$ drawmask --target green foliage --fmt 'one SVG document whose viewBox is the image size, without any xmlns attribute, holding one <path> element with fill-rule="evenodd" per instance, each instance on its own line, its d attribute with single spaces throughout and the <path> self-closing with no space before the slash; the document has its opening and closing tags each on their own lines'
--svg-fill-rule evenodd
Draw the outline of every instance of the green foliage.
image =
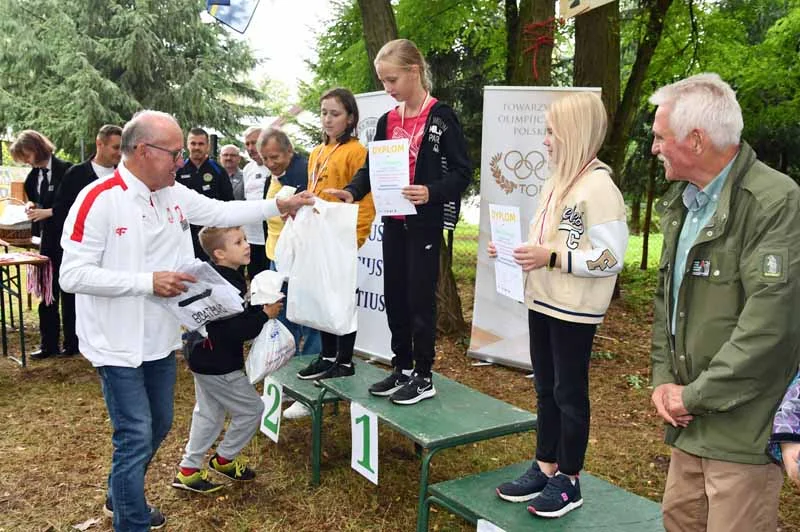
<svg viewBox="0 0 800 532">
<path fill-rule="evenodd" d="M 259 101 L 262 95 L 248 83 L 240 81 L 257 63 L 245 42 L 232 38 L 217 24 L 203 24 L 199 16 L 203 4 L 197 0 L 72 0 L 68 2 L 53 0 L 0 0 L 0 104 L 0 128 L 16 130 L 34 128 L 43 131 L 68 153 L 77 154 L 81 138 L 91 145 L 97 130 L 104 123 L 123 123 L 136 111 L 147 107 L 173 113 L 185 129 L 195 125 L 210 126 L 228 135 L 238 133 L 242 117 L 263 114 L 258 107 L 241 101 Z"/>
</svg>

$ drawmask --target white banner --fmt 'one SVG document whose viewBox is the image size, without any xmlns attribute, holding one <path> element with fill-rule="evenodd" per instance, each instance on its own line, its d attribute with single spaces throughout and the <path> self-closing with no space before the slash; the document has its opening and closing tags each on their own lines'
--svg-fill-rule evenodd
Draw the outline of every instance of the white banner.
<svg viewBox="0 0 800 532">
<path fill-rule="evenodd" d="M 522 240 L 527 242 L 529 225 L 537 207 L 542 186 L 549 175 L 546 151 L 543 145 L 545 134 L 545 112 L 552 101 L 570 92 L 595 91 L 599 93 L 600 89 L 525 87 L 484 87 L 480 197 L 480 226 L 472 330 L 468 355 L 483 360 L 530 369 L 528 324 L 526 306 L 497 293 L 493 260 L 488 258 L 487 247 L 490 237 L 489 204 L 518 206 L 521 212 Z"/>
<path fill-rule="evenodd" d="M 358 315 L 358 331 L 356 339 L 355 350 L 364 355 L 390 362 L 393 355 L 391 351 L 390 342 L 391 337 L 386 318 L 384 296 L 382 246 L 383 225 L 379 217 L 376 217 L 367 240 L 359 250 L 358 295 L 357 299 Z M 382 115 L 398 104 L 393 98 L 383 91 L 356 95 L 360 118 L 358 126 L 359 139 L 365 147 L 374 138 L 377 121 Z"/>
</svg>

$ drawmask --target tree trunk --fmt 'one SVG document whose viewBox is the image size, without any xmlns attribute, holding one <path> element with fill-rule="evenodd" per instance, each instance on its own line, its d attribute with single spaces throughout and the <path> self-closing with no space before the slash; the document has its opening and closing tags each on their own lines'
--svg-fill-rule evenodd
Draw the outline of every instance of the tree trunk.
<svg viewBox="0 0 800 532">
<path fill-rule="evenodd" d="M 654 201 L 657 172 L 658 166 L 656 157 L 652 157 L 650 161 L 649 170 L 649 176 L 647 192 L 647 199 L 643 229 L 643 239 L 642 260 L 640 266 L 640 270 L 646 270 L 648 263 L 649 238 L 652 215 L 652 209 Z"/>
<path fill-rule="evenodd" d="M 447 241 L 442 235 L 439 272 L 439 279 L 437 289 L 437 330 L 441 335 L 463 334 L 468 328 L 463 316 L 462 304 L 452 269 L 452 242 L 448 237 Z"/>
<path fill-rule="evenodd" d="M 643 40 L 638 47 L 635 61 L 628 79 L 622 99 L 613 117 L 613 125 L 608 145 L 605 152 L 606 162 L 618 173 L 622 168 L 625 152 L 643 88 L 643 84 L 651 61 L 661 37 L 667 12 L 673 0 L 650 0 L 649 17 Z"/>
<path fill-rule="evenodd" d="M 631 211 L 630 232 L 637 235 L 641 233 L 641 204 L 642 196 L 641 192 L 637 192 L 632 199 L 631 207 Z"/>
<path fill-rule="evenodd" d="M 514 45 L 509 47 L 509 57 L 507 63 L 511 65 L 510 85 L 523 86 L 551 86 L 551 76 L 552 54 L 555 25 L 555 3 L 551 0 L 521 0 L 518 13 L 519 17 L 514 39 Z"/>
<path fill-rule="evenodd" d="M 517 0 L 504 0 L 506 21 L 507 39 L 506 77 L 505 78 L 506 84 L 511 84 L 514 71 L 514 66 L 517 55 L 517 34 L 519 26 L 519 10 L 517 4 Z"/>
<path fill-rule="evenodd" d="M 613 123 L 620 96 L 620 40 L 619 3 L 616 1 L 597 8 L 576 17 L 575 24 L 574 87 L 602 87 L 602 99 L 608 114 L 609 124 Z"/>
<path fill-rule="evenodd" d="M 382 88 L 373 65 L 376 56 L 382 46 L 387 42 L 398 38 L 397 24 L 390 0 L 357 0 L 361 13 L 363 31 L 370 64 L 370 71 L 372 75 L 374 89 L 378 90 Z"/>
</svg>

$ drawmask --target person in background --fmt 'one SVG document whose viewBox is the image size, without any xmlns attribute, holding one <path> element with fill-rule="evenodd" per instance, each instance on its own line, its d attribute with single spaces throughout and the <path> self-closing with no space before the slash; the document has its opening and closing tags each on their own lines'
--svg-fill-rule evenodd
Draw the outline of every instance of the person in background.
<svg viewBox="0 0 800 532">
<path fill-rule="evenodd" d="M 460 197 L 471 181 L 472 166 L 467 153 L 467 145 L 458 119 L 452 108 L 432 97 L 429 67 L 414 43 L 404 39 L 387 42 L 377 54 L 374 65 L 385 91 L 402 104 L 380 117 L 373 140 L 408 139 L 410 184 L 403 189 L 403 196 L 415 205 L 418 214 L 409 216 L 384 216 L 383 251 L 385 304 L 391 339 L 393 373 L 385 379 L 370 386 L 369 390 L 373 395 L 389 397 L 394 404 L 409 405 L 434 397 L 436 392 L 432 378 L 432 370 L 435 354 L 436 319 L 436 290 L 438 281 L 440 249 L 444 225 L 457 221 Z M 346 202 L 360 201 L 371 192 L 368 160 L 344 189 L 329 188 L 323 192 Z"/>
<path fill-rule="evenodd" d="M 267 186 L 269 182 L 269 170 L 264 166 L 257 148 L 258 138 L 262 130 L 256 127 L 250 127 L 244 133 L 244 145 L 251 160 L 243 168 L 243 192 L 245 200 L 260 200 L 267 197 Z M 266 240 L 266 231 L 265 222 L 254 224 L 250 224 L 243 227 L 251 249 L 251 260 L 247 268 L 247 275 L 250 280 L 259 273 L 269 268 L 269 262 L 267 258 L 265 246 Z"/>
<path fill-rule="evenodd" d="M 664 165 L 666 179 L 674 184 L 660 201 L 663 248 L 654 305 L 652 348 L 653 404 L 666 425 L 665 442 L 672 447 L 662 506 L 664 526 L 667 531 L 775 532 L 777 525 L 778 498 L 783 481 L 780 468 L 766 454 L 776 408 L 800 364 L 800 330 L 795 322 L 800 308 L 800 188 L 791 178 L 762 164 L 748 143 L 742 142 L 743 116 L 734 90 L 716 74 L 699 74 L 658 89 L 649 99 L 657 108 L 652 127 L 654 137 L 651 151 Z"/>
<path fill-rule="evenodd" d="M 530 351 L 537 402 L 536 456 L 530 468 L 518 479 L 501 484 L 496 490 L 498 497 L 511 502 L 531 501 L 528 510 L 537 517 L 559 518 L 583 504 L 579 478 L 584 462 L 590 429 L 589 367 L 593 338 L 610 302 L 617 276 L 622 269 L 628 240 L 625 203 L 612 178 L 610 167 L 596 158 L 607 132 L 607 113 L 598 94 L 586 92 L 563 97 L 552 103 L 546 114 L 546 133 L 544 144 L 548 153 L 551 175 L 544 185 L 540 201 L 529 230 L 528 242 L 513 252 L 514 259 L 525 272 L 525 301 L 528 308 Z M 498 256 L 494 244 L 489 242 L 489 256 Z"/>
<path fill-rule="evenodd" d="M 268 319 L 276 318 L 284 303 L 279 301 L 270 305 L 249 306 L 239 315 L 208 323 L 206 340 L 195 346 L 185 355 L 194 378 L 196 403 L 193 411 L 189 439 L 172 487 L 198 493 L 210 493 L 222 489 L 222 485 L 209 481 L 207 471 L 202 468 L 205 455 L 220 435 L 227 413 L 231 416 L 225 434 L 208 463 L 209 470 L 236 482 L 254 481 L 256 474 L 247 464 L 247 459 L 240 454 L 258 430 L 264 406 L 260 396 L 244 371 L 244 342 L 258 336 Z M 199 232 L 199 239 L 215 270 L 227 281 L 237 289 L 244 299 L 248 296 L 246 281 L 238 270 L 250 261 L 250 248 L 241 227 L 218 228 L 206 227 Z"/>
<path fill-rule="evenodd" d="M 243 173 L 239 166 L 241 159 L 239 148 L 235 145 L 231 144 L 227 144 L 220 149 L 220 159 L 222 166 L 225 170 L 230 181 L 234 200 L 244 200 L 244 190 Z"/>
<path fill-rule="evenodd" d="M 306 190 L 308 182 L 308 160 L 294 151 L 291 141 L 284 131 L 276 129 L 264 129 L 259 136 L 257 148 L 263 162 L 271 173 L 266 194 L 267 199 L 274 198 L 285 185 L 295 188 L 295 193 Z M 288 321 L 285 307 L 278 318 L 293 334 L 299 355 L 319 354 L 321 350 L 320 331 Z M 270 268 L 276 271 L 275 258 L 275 247 L 285 222 L 281 216 L 274 216 L 267 220 L 266 254 L 270 262 Z M 289 299 L 288 286 L 286 282 L 281 290 Z"/>
<path fill-rule="evenodd" d="M 172 424 L 176 371 L 175 350 L 182 346 L 179 320 L 157 301 L 158 297 L 169 298 L 183 294 L 194 278 L 178 269 L 194 259 L 189 225 L 237 226 L 284 213 L 291 214 L 303 205 L 313 205 L 313 196 L 307 193 L 276 200 L 226 202 L 210 199 L 176 182 L 176 173 L 182 165 L 184 151 L 181 128 L 172 116 L 158 111 L 141 111 L 124 126 L 121 141 L 123 159 L 112 177 L 91 184 L 82 190 L 68 214 L 61 241 L 64 251 L 61 275 L 62 289 L 76 294 L 77 330 L 82 354 L 97 369 L 112 428 L 113 453 L 104 513 L 113 517 L 115 531 L 143 532 L 164 526 L 166 520 L 159 510 L 147 505 L 145 497 L 145 472 Z"/>
<path fill-rule="evenodd" d="M 355 135 L 359 118 L 357 103 L 351 91 L 341 88 L 328 90 L 320 99 L 320 115 L 324 141 L 310 153 L 308 171 L 309 175 L 308 190 L 325 201 L 339 200 L 323 191 L 329 188 L 340 189 L 349 183 L 353 176 L 364 164 L 368 152 Z M 301 379 L 325 379 L 353 375 L 355 370 L 352 362 L 357 331 L 339 336 L 321 331 L 322 350 L 320 356 L 296 374 Z M 359 248 L 363 245 L 369 235 L 375 214 L 372 194 L 367 194 L 359 203 L 356 238 Z M 297 401 L 285 411 L 288 418 L 296 417 L 293 410 L 307 409 Z"/>
<path fill-rule="evenodd" d="M 800 372 L 794 378 L 786 392 L 773 421 L 773 427 L 768 449 L 770 457 L 777 463 L 782 465 L 787 475 L 796 487 L 800 488 Z"/>
<path fill-rule="evenodd" d="M 43 292 L 52 294 L 52 301 L 48 303 L 44 300 L 40 301 L 38 307 L 39 327 L 41 342 L 40 348 L 30 354 L 30 359 L 41 360 L 53 356 L 64 354 L 70 355 L 79 352 L 74 332 L 74 308 L 69 300 L 64 304 L 59 287 L 59 271 L 62 258 L 62 250 L 60 244 L 60 231 L 53 219 L 53 202 L 62 180 L 71 164 L 56 157 L 54 144 L 45 136 L 35 130 L 23 130 L 9 148 L 12 158 L 19 163 L 30 165 L 31 169 L 24 183 L 24 190 L 28 200 L 26 208 L 29 219 L 32 223 L 32 234 L 41 238 L 40 250 L 41 254 L 50 258 L 52 269 L 52 279 L 41 278 L 42 282 L 49 285 L 43 287 Z M 62 317 L 64 321 L 64 352 L 59 347 Z M 59 302 L 63 305 L 61 319 L 59 315 Z"/>
<path fill-rule="evenodd" d="M 189 152 L 189 157 L 184 160 L 181 168 L 177 171 L 176 178 L 177 182 L 207 197 L 224 201 L 234 200 L 232 187 L 226 171 L 215 161 L 209 158 L 210 147 L 208 134 L 203 128 L 195 127 L 189 130 L 186 141 L 186 146 Z M 192 239 L 196 257 L 204 261 L 209 260 L 199 243 L 198 236 L 201 226 L 191 225 L 191 231 Z"/>
</svg>

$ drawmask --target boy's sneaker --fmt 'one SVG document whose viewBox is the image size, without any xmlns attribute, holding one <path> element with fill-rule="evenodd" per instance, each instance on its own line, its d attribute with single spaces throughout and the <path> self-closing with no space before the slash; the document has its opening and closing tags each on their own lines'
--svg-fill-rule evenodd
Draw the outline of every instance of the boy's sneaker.
<svg viewBox="0 0 800 532">
<path fill-rule="evenodd" d="M 297 378 L 304 380 L 310 380 L 317 379 L 328 371 L 337 364 L 332 360 L 327 360 L 319 356 L 306 367 L 297 373 Z"/>
<path fill-rule="evenodd" d="M 580 507 L 583 502 L 580 490 L 579 479 L 576 477 L 574 486 L 568 476 L 558 472 L 554 477 L 550 478 L 546 486 L 540 494 L 528 507 L 528 511 L 534 515 L 547 518 L 558 518 L 575 509 Z"/>
<path fill-rule="evenodd" d="M 283 411 L 283 417 L 286 419 L 296 419 L 309 416 L 311 413 L 310 409 L 298 401 L 295 401 L 292 405 Z"/>
<path fill-rule="evenodd" d="M 370 386 L 368 390 L 372 395 L 381 396 L 390 396 L 407 384 L 410 380 L 410 377 L 402 373 L 400 369 L 395 368 L 389 376 L 382 380 Z"/>
<path fill-rule="evenodd" d="M 355 372 L 355 364 L 351 362 L 349 366 L 338 363 L 336 363 L 331 367 L 323 374 L 319 376 L 317 380 L 321 380 L 325 379 L 342 377 L 353 376 Z"/>
<path fill-rule="evenodd" d="M 208 480 L 208 470 L 199 470 L 188 476 L 179 471 L 176 476 L 171 485 L 175 488 L 198 493 L 212 493 L 221 490 L 224 486 L 221 484 L 216 484 Z"/>
<path fill-rule="evenodd" d="M 156 530 L 165 526 L 166 522 L 165 516 L 155 507 L 148 505 L 148 507 L 150 514 L 150 530 Z M 103 512 L 106 517 L 113 519 L 114 512 L 113 509 L 113 505 L 110 498 L 108 496 L 103 507 Z"/>
<path fill-rule="evenodd" d="M 394 404 L 407 405 L 415 404 L 425 399 L 431 398 L 437 394 L 433 385 L 431 377 L 423 377 L 415 372 L 412 376 L 408 383 L 391 395 L 390 399 Z"/>
<path fill-rule="evenodd" d="M 240 455 L 235 458 L 230 462 L 223 465 L 218 462 L 218 455 L 216 454 L 209 460 L 209 465 L 210 469 L 234 481 L 244 482 L 253 481 L 256 475 L 254 471 L 246 465 L 247 459 Z"/>
<path fill-rule="evenodd" d="M 550 477 L 542 472 L 537 462 L 535 460 L 531 467 L 521 476 L 515 480 L 508 482 L 502 484 L 496 488 L 497 495 L 502 499 L 512 502 L 521 502 L 530 500 L 538 496 L 546 486 Z"/>
</svg>

